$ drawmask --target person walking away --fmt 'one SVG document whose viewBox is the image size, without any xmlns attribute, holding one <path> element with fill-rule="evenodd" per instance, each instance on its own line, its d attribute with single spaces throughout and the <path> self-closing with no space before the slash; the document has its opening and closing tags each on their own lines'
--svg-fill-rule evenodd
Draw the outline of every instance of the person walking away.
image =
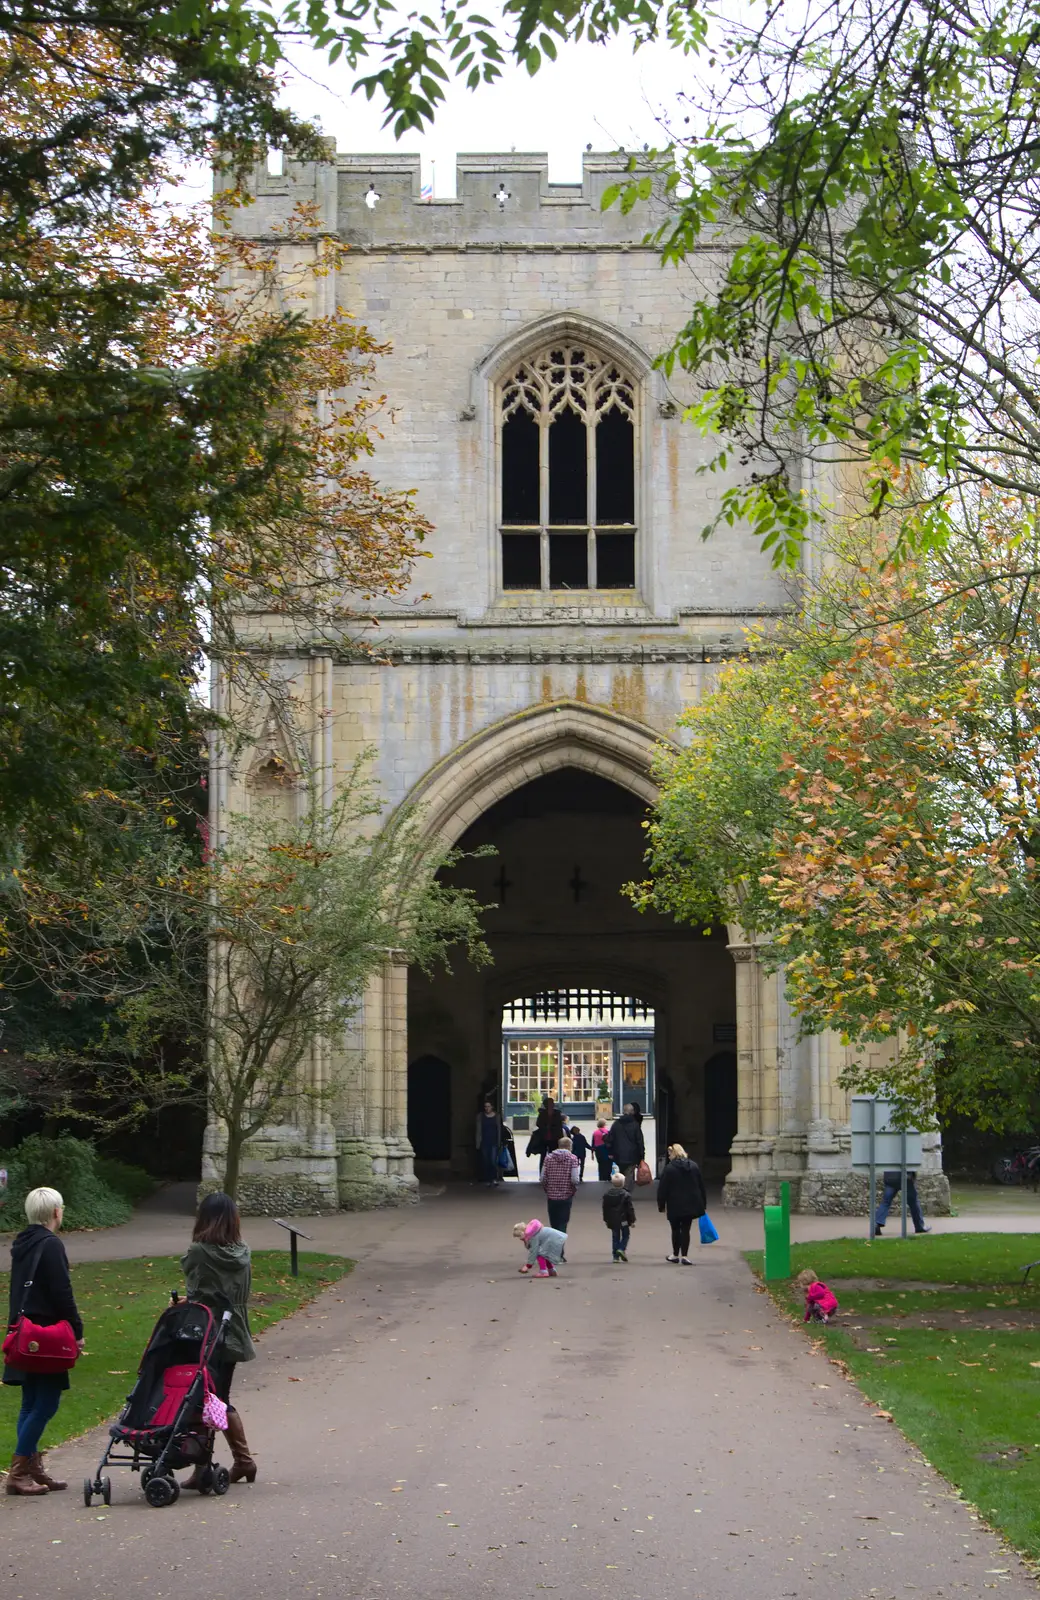
<svg viewBox="0 0 1040 1600">
<path fill-rule="evenodd" d="M 880 1236 L 887 1220 L 890 1208 L 901 1187 L 901 1170 L 883 1172 L 883 1195 L 875 1214 L 875 1235 Z M 933 1230 L 925 1222 L 916 1189 L 916 1175 L 908 1170 L 907 1177 L 907 1208 L 912 1220 L 915 1233 L 927 1233 Z"/>
<path fill-rule="evenodd" d="M 615 1120 L 608 1137 L 610 1155 L 623 1174 L 626 1188 L 631 1192 L 637 1167 L 645 1158 L 645 1147 L 643 1135 L 633 1105 L 625 1104 L 622 1116 Z"/>
<path fill-rule="evenodd" d="M 579 1171 L 578 1178 L 579 1185 L 584 1182 L 584 1171 L 589 1149 L 588 1140 L 578 1125 L 572 1124 L 570 1130 L 572 1152 L 578 1162 Z"/>
<path fill-rule="evenodd" d="M 539 1147 L 539 1178 L 542 1172 L 547 1155 L 557 1149 L 560 1138 L 563 1137 L 563 1117 L 551 1096 L 546 1096 L 538 1113 L 536 1121 L 536 1134 L 542 1135 Z"/>
<path fill-rule="evenodd" d="M 592 1151 L 597 1163 L 598 1177 L 601 1182 L 610 1182 L 611 1177 L 612 1157 L 610 1153 L 608 1128 L 605 1119 L 600 1118 L 597 1123 L 592 1135 Z"/>
<path fill-rule="evenodd" d="M 658 1181 L 658 1212 L 666 1213 L 671 1229 L 672 1253 L 665 1258 L 669 1263 L 691 1265 L 689 1250 L 692 1222 L 706 1212 L 706 1193 L 699 1166 L 689 1157 L 681 1143 L 668 1146 L 668 1159 Z"/>
<path fill-rule="evenodd" d="M 562 1137 L 556 1149 L 547 1155 L 541 1179 L 546 1196 L 550 1227 L 566 1234 L 568 1230 L 573 1197 L 576 1191 L 578 1176 L 578 1162 L 572 1152 L 571 1141 Z"/>
<path fill-rule="evenodd" d="M 557 1276 L 557 1264 L 565 1259 L 566 1234 L 546 1226 L 536 1218 L 527 1223 L 521 1222 L 514 1225 L 513 1236 L 519 1239 L 527 1251 L 528 1260 L 519 1270 L 521 1274 L 528 1274 L 537 1266 L 537 1276 L 544 1278 Z"/>
<path fill-rule="evenodd" d="M 501 1122 L 491 1100 L 484 1100 L 483 1108 L 476 1118 L 476 1145 L 480 1158 L 482 1183 L 491 1189 L 501 1182 L 499 1161 L 502 1142 Z"/>
<path fill-rule="evenodd" d="M 619 1170 L 610 1179 L 610 1185 L 603 1197 L 602 1206 L 603 1221 L 612 1231 L 612 1257 L 614 1262 L 626 1262 L 631 1227 L 637 1222 L 633 1199 L 626 1188 L 623 1174 Z"/>
<path fill-rule="evenodd" d="M 34 1323 L 45 1326 L 67 1320 L 81 1350 L 83 1346 L 83 1324 L 73 1294 L 66 1252 L 57 1235 L 63 1220 L 64 1204 L 62 1195 L 55 1189 L 40 1186 L 27 1194 L 24 1206 L 28 1226 L 17 1235 L 11 1245 L 9 1328 L 13 1326 L 23 1312 Z M 62 1394 L 70 1387 L 69 1372 L 42 1373 L 4 1365 L 2 1384 L 21 1388 L 21 1403 L 16 1428 L 16 1448 L 6 1480 L 7 1495 L 36 1496 L 67 1489 L 67 1483 L 48 1474 L 39 1446 L 46 1427 L 58 1410 Z"/>
<path fill-rule="evenodd" d="M 237 1205 L 228 1195 L 219 1192 L 208 1195 L 199 1206 L 190 1246 L 181 1260 L 188 1298 L 205 1304 L 219 1321 L 226 1309 L 232 1311 L 222 1346 L 210 1369 L 215 1392 L 228 1406 L 227 1439 L 232 1452 L 231 1482 L 254 1483 L 257 1473 L 239 1411 L 228 1403 L 235 1368 L 239 1363 L 253 1360 L 256 1354 L 249 1328 L 247 1306 L 251 1289 L 251 1251 L 241 1239 L 241 1222 Z M 199 1488 L 202 1467 L 197 1467 L 182 1488 Z"/>
</svg>

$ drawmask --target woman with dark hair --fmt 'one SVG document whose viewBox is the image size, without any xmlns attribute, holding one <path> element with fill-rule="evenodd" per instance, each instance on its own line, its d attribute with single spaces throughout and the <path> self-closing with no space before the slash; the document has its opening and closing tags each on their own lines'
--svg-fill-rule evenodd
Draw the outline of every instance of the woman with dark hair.
<svg viewBox="0 0 1040 1600">
<path fill-rule="evenodd" d="M 249 1330 L 247 1308 L 251 1287 L 251 1249 L 241 1241 L 241 1225 L 238 1207 L 228 1195 L 219 1192 L 207 1196 L 199 1206 L 191 1244 L 182 1259 L 188 1297 L 207 1305 L 218 1319 L 227 1310 L 232 1311 L 218 1359 L 210 1366 L 214 1390 L 227 1403 L 236 1363 L 254 1359 L 256 1354 Z M 228 1404 L 227 1439 L 233 1455 L 230 1482 L 255 1481 L 257 1469 L 249 1449 L 238 1410 Z M 197 1469 L 182 1487 L 198 1489 L 201 1469 Z"/>
</svg>

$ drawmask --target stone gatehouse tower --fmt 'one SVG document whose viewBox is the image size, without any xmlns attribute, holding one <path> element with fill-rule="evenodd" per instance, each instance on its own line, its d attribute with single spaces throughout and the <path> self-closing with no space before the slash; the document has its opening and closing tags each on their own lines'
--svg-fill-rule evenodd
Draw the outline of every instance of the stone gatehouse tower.
<svg viewBox="0 0 1040 1600">
<path fill-rule="evenodd" d="M 683 320 L 690 282 L 642 243 L 652 209 L 601 211 L 600 196 L 623 168 L 616 156 L 587 154 L 581 185 L 550 184 L 545 155 L 478 155 L 459 158 L 457 200 L 423 200 L 417 156 L 335 153 L 323 163 L 256 175 L 256 204 L 237 215 L 235 227 L 261 238 L 301 200 L 316 205 L 323 227 L 352 246 L 338 280 L 315 283 L 316 306 L 333 296 L 393 347 L 379 373 L 396 414 L 378 448 L 375 470 L 390 486 L 413 486 L 436 529 L 410 599 L 378 615 L 385 665 L 327 652 L 287 652 L 274 669 L 291 681 L 316 782 L 330 786 L 371 745 L 388 806 L 419 803 L 432 838 L 468 846 L 490 842 L 498 853 L 457 869 L 485 903 L 494 967 L 423 978 L 388 960 L 346 1036 L 315 1046 L 311 1069 L 317 1082 L 335 1068 L 342 1083 L 337 1102 L 297 1128 L 274 1128 L 254 1146 L 242 1192 L 265 1206 L 368 1204 L 414 1183 L 414 1152 L 436 1170 L 470 1175 L 476 1111 L 485 1092 L 521 1117 L 523 1096 L 549 1084 L 591 1119 L 592 1103 L 628 1096 L 603 1028 L 590 1026 L 590 1007 L 627 1001 L 645 1023 L 642 1089 L 650 1139 L 680 1139 L 736 1205 L 758 1205 L 788 1176 L 796 1207 L 846 1211 L 864 1188 L 849 1167 L 848 1102 L 836 1084 L 844 1053 L 835 1038 L 799 1041 L 777 980 L 766 976 L 740 929 L 690 930 L 635 912 L 619 888 L 641 874 L 644 808 L 656 798 L 649 762 L 684 706 L 709 693 L 718 663 L 740 647 L 743 625 L 785 606 L 785 588 L 746 530 L 700 539 L 723 480 L 697 474 L 710 448 L 679 416 L 688 393 L 652 367 Z M 254 773 L 282 735 L 265 726 L 252 755 L 233 769 L 219 755 L 212 787 L 216 814 L 248 808 Z M 503 1008 L 527 1007 L 538 1049 L 502 1040 Z M 710 246 L 693 257 L 694 277 L 709 280 L 720 258 Z M 934 1147 L 924 1196 L 938 1202 L 943 1181 Z"/>
</svg>

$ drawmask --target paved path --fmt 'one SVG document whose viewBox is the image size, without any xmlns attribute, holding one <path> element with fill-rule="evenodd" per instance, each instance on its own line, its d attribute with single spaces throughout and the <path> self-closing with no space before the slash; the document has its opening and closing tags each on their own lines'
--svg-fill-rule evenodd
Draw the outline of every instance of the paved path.
<svg viewBox="0 0 1040 1600">
<path fill-rule="evenodd" d="M 195 1184 L 181 1183 L 165 1187 L 139 1207 L 131 1221 L 117 1228 L 63 1235 L 71 1262 L 182 1254 L 189 1236 L 195 1208 Z M 996 1232 L 1040 1232 L 1040 1198 L 1030 1191 L 993 1186 L 963 1187 L 958 1191 L 958 1216 L 932 1219 L 935 1232 L 991 1231 Z M 386 1211 L 363 1214 L 336 1214 L 299 1220 L 299 1226 L 312 1235 L 311 1249 L 358 1256 L 369 1248 L 378 1248 L 390 1224 Z M 762 1212 L 725 1210 L 717 1191 L 709 1196 L 709 1208 L 730 1244 L 741 1250 L 762 1247 Z M 511 1182 L 495 1197 L 464 1185 L 451 1187 L 443 1205 L 465 1204 L 469 1198 L 517 1208 L 517 1214 L 534 1214 L 544 1199 L 537 1185 Z M 866 1218 L 796 1215 L 792 1217 L 792 1237 L 795 1243 L 847 1235 L 861 1238 L 866 1232 Z M 271 1218 L 249 1218 L 248 1235 L 254 1248 L 288 1248 L 288 1236 Z M 898 1206 L 889 1217 L 888 1236 L 899 1235 Z M 422 1190 L 424 1202 L 443 1197 L 440 1189 Z M 589 1197 L 602 1191 L 591 1178 L 586 1185 Z M 10 1238 L 0 1235 L 0 1250 Z"/>
<path fill-rule="evenodd" d="M 725 1240 L 700 1252 L 692 1271 L 664 1264 L 665 1228 L 643 1197 L 628 1268 L 611 1265 L 593 1189 L 575 1206 L 568 1273 L 553 1283 L 519 1277 L 520 1248 L 509 1236 L 510 1223 L 529 1209 L 496 1194 L 465 1192 L 430 1198 L 417 1207 L 336 1221 L 338 1242 L 360 1258 L 356 1274 L 301 1316 L 266 1333 L 258 1361 L 238 1371 L 237 1394 L 260 1465 L 260 1479 L 219 1501 L 184 1495 L 173 1508 L 151 1510 L 128 1473 L 113 1474 L 114 1504 L 87 1512 L 75 1491 L 43 1501 L 0 1500 L 0 1588 L 6 1600 L 150 1600 L 190 1594 L 218 1600 L 323 1596 L 367 1600 L 403 1595 L 419 1600 L 531 1600 L 541 1594 L 720 1600 L 959 1600 L 998 1589 L 1015 1600 L 1037 1600 L 1036 1584 L 916 1455 L 752 1285 L 723 1215 Z M 101 1434 L 51 1455 L 75 1485 L 96 1462 Z"/>
</svg>

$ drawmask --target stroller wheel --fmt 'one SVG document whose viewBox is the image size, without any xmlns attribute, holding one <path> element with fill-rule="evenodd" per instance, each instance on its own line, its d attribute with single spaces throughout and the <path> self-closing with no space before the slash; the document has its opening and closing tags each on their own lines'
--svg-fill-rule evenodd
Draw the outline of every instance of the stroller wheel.
<svg viewBox="0 0 1040 1600">
<path fill-rule="evenodd" d="M 173 1479 L 162 1476 L 153 1475 L 145 1487 L 145 1498 L 150 1506 L 160 1508 L 172 1504 L 179 1494 L 179 1487 Z"/>
<path fill-rule="evenodd" d="M 149 1482 L 154 1475 L 154 1467 L 150 1465 L 143 1468 L 141 1472 L 141 1483 L 142 1489 L 146 1489 Z"/>
<path fill-rule="evenodd" d="M 203 1495 L 207 1495 L 213 1490 L 213 1470 L 211 1466 L 206 1466 L 200 1471 L 197 1485 L 199 1493 Z"/>
<path fill-rule="evenodd" d="M 101 1490 L 103 1501 L 106 1506 L 110 1506 L 111 1502 L 111 1479 L 106 1475 L 101 1481 L 102 1486 Z"/>
<path fill-rule="evenodd" d="M 93 1495 L 93 1484 L 91 1479 L 88 1477 L 83 1480 L 83 1491 L 84 1503 L 87 1508 L 91 1508 Z"/>
<path fill-rule="evenodd" d="M 218 1466 L 212 1469 L 212 1477 L 211 1490 L 214 1495 L 221 1496 L 228 1492 L 230 1485 L 230 1476 L 229 1469 L 224 1466 Z"/>
</svg>

